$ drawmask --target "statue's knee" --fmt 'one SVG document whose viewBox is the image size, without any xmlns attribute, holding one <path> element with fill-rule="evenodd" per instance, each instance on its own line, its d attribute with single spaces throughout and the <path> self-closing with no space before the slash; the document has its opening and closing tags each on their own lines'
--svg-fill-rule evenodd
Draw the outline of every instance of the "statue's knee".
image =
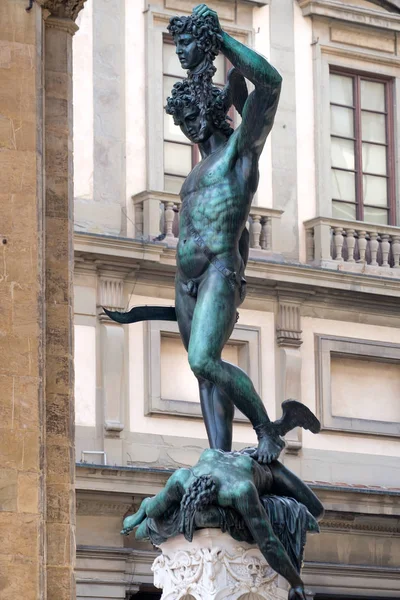
<svg viewBox="0 0 400 600">
<path fill-rule="evenodd" d="M 210 360 L 202 355 L 198 353 L 192 352 L 189 350 L 188 358 L 190 367 L 195 376 L 200 379 L 205 379 L 210 380 L 211 368 Z"/>
</svg>

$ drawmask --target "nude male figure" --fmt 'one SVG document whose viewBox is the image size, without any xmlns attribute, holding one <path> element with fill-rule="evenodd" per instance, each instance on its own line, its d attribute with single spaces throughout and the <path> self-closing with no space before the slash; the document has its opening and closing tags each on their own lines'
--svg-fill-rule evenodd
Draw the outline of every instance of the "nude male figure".
<svg viewBox="0 0 400 600">
<path fill-rule="evenodd" d="M 199 383 L 202 410 L 211 449 L 231 450 L 233 413 L 235 405 L 251 421 L 258 438 L 258 449 L 255 456 L 260 463 L 269 463 L 278 457 L 285 444 L 271 425 L 266 410 L 249 377 L 239 368 L 221 359 L 222 349 L 232 333 L 237 317 L 237 309 L 244 299 L 244 273 L 248 252 L 248 235 L 246 224 L 253 196 L 257 188 L 259 176 L 258 163 L 264 145 L 273 125 L 278 104 L 282 79 L 278 72 L 263 57 L 234 39 L 221 29 L 216 12 L 202 4 L 194 9 L 193 15 L 199 17 L 211 17 L 221 43 L 220 51 L 244 77 L 253 83 L 255 88 L 245 102 L 240 126 L 233 132 L 221 112 L 219 92 L 215 87 L 207 110 L 201 110 L 197 97 L 190 97 L 190 87 L 183 82 L 175 84 L 172 97 L 168 99 L 166 109 L 188 139 L 198 145 L 202 159 L 186 178 L 181 191 L 182 202 L 177 251 L 176 300 L 176 314 L 181 336 L 188 352 L 189 364 Z M 182 66 L 198 74 L 204 67 L 204 56 L 191 32 L 185 31 L 174 33 L 174 39 Z"/>
</svg>

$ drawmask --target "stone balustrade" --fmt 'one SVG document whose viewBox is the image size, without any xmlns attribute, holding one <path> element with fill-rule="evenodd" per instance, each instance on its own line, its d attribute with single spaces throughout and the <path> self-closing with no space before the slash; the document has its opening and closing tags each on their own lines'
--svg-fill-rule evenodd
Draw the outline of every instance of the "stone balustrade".
<svg viewBox="0 0 400 600">
<path fill-rule="evenodd" d="M 320 217 L 305 221 L 307 262 L 316 266 L 338 270 L 354 271 L 369 274 L 400 278 L 400 227 L 370 224 L 365 222 Z"/>
<path fill-rule="evenodd" d="M 162 241 L 172 246 L 177 245 L 179 211 L 181 203 L 180 196 L 164 192 L 143 192 L 133 197 L 135 209 L 135 237 L 153 241 Z M 283 211 L 255 206 L 251 208 L 247 225 L 250 237 L 250 248 L 254 257 L 260 252 L 262 256 L 267 252 L 278 252 L 277 246 L 280 217 Z"/>
</svg>

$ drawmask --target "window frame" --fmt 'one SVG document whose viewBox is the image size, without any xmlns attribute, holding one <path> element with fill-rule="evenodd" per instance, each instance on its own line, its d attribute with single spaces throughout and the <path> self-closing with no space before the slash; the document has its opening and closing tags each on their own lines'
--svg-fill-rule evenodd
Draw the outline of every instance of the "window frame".
<svg viewBox="0 0 400 600">
<path fill-rule="evenodd" d="M 387 225 L 396 225 L 396 176 L 395 161 L 396 163 L 394 136 L 394 77 L 372 74 L 367 71 L 329 64 L 329 77 L 333 74 L 347 76 L 353 78 L 353 107 L 346 106 L 332 102 L 329 95 L 329 111 L 331 106 L 350 108 L 354 109 L 354 138 L 347 138 L 334 134 L 330 131 L 330 138 L 347 139 L 353 139 L 355 146 L 355 171 L 331 166 L 331 173 L 334 169 L 346 172 L 353 172 L 355 176 L 355 197 L 356 221 L 364 221 L 363 175 L 370 175 L 385 178 L 387 182 L 387 204 L 385 208 L 388 214 L 388 220 Z M 385 114 L 386 143 L 372 143 L 386 147 L 386 164 L 387 172 L 385 176 L 363 171 L 362 158 L 362 111 L 374 114 Z M 384 84 L 385 88 L 385 113 L 361 108 L 361 81 L 369 81 Z M 333 198 L 332 191 L 330 200 L 333 207 L 333 202 L 349 202 Z M 367 204 L 373 208 L 384 208 L 381 206 Z"/>
</svg>

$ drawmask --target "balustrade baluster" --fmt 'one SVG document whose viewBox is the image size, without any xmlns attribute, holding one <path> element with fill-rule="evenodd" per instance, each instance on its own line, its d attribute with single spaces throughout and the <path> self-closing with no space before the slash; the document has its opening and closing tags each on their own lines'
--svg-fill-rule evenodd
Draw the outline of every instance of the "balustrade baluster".
<svg viewBox="0 0 400 600">
<path fill-rule="evenodd" d="M 400 236 L 393 236 L 392 240 L 392 244 L 393 262 L 394 260 L 393 268 L 397 268 L 396 269 L 400 268 Z"/>
<path fill-rule="evenodd" d="M 135 228 L 134 237 L 137 238 L 141 238 L 143 235 L 143 205 L 139 204 L 138 203 L 135 207 Z"/>
<path fill-rule="evenodd" d="M 367 242 L 366 238 L 367 232 L 362 230 L 358 232 L 358 240 L 359 258 L 358 262 L 361 263 L 365 263 L 366 261 L 366 254 Z"/>
<path fill-rule="evenodd" d="M 371 262 L 370 264 L 373 266 L 379 266 L 377 260 L 377 255 L 379 247 L 378 237 L 378 233 L 376 232 L 368 232 L 370 239 Z"/>
<path fill-rule="evenodd" d="M 169 201 L 164 204 L 165 210 L 165 230 L 166 238 L 174 238 L 173 229 L 174 215 L 175 217 L 174 208 L 175 206 L 173 202 Z"/>
<path fill-rule="evenodd" d="M 347 246 L 348 255 L 347 262 L 352 263 L 356 262 L 355 261 L 354 257 L 355 241 L 355 230 L 353 229 L 348 229 L 346 228 Z"/>
<path fill-rule="evenodd" d="M 271 250 L 271 222 L 270 224 L 271 219 L 268 217 L 263 217 L 261 220 L 262 230 L 261 228 L 260 242 L 261 248 L 264 250 Z"/>
<path fill-rule="evenodd" d="M 306 262 L 312 262 L 314 259 L 314 229 L 312 228 L 308 228 L 310 229 L 306 229 Z"/>
<path fill-rule="evenodd" d="M 256 214 L 251 214 L 252 221 L 250 227 L 250 247 L 256 249 L 261 249 L 260 242 L 260 237 L 262 228 L 261 223 L 261 216 Z"/>
<path fill-rule="evenodd" d="M 389 265 L 388 260 L 390 249 L 390 236 L 387 234 L 382 234 L 381 237 L 382 259 L 382 267 L 388 267 Z"/>
<path fill-rule="evenodd" d="M 338 261 L 343 261 L 342 253 L 344 237 L 343 236 L 343 228 L 341 227 L 334 227 L 334 237 L 335 255 L 336 253 L 335 260 Z"/>
</svg>

